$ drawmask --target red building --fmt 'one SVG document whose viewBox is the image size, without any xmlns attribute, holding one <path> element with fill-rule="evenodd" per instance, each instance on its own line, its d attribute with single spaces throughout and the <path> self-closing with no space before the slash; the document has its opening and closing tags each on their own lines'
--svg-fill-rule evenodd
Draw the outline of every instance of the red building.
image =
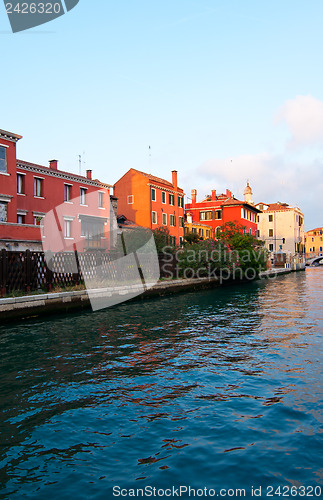
<svg viewBox="0 0 323 500">
<path fill-rule="evenodd" d="M 245 201 L 241 201 L 235 198 L 230 190 L 227 189 L 225 194 L 216 195 L 216 190 L 212 190 L 212 194 L 199 202 L 197 200 L 197 190 L 193 189 L 191 192 L 192 203 L 185 204 L 185 214 L 187 223 L 192 223 L 196 222 L 212 227 L 212 237 L 216 238 L 217 232 L 217 228 L 227 222 L 237 222 L 245 227 L 245 231 L 253 235 L 257 236 L 257 214 L 261 212 L 253 204 L 250 194 L 251 189 L 248 185 L 245 191 Z"/>
<path fill-rule="evenodd" d="M 41 241 L 40 224 L 45 215 L 54 210 L 55 214 L 55 227 L 51 228 L 52 234 L 52 241 L 60 241 L 60 249 L 71 249 L 76 242 L 83 242 L 83 248 L 106 248 L 109 237 L 111 219 L 110 206 L 110 185 L 103 183 L 96 179 L 92 179 L 92 172 L 88 169 L 86 177 L 59 170 L 57 160 L 50 161 L 48 167 L 27 162 L 16 159 L 16 142 L 23 137 L 0 129 L 0 247 L 11 249 L 41 249 Z M 112 206 L 117 202 L 112 196 Z"/>
<path fill-rule="evenodd" d="M 184 235 L 184 194 L 183 189 L 179 188 L 177 184 L 177 171 L 172 171 L 172 182 L 163 179 L 134 169 L 131 169 L 115 183 L 114 189 L 114 193 L 118 200 L 118 216 L 122 216 L 140 226 L 149 228 L 153 230 L 160 227 L 168 228 L 173 243 L 179 245 L 183 239 Z"/>
</svg>

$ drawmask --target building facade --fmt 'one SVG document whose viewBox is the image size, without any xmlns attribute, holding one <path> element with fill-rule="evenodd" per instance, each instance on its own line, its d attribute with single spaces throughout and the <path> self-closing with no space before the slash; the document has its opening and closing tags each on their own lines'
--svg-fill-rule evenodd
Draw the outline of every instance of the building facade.
<svg viewBox="0 0 323 500">
<path fill-rule="evenodd" d="M 277 203 L 271 204 L 259 203 L 256 205 L 261 211 L 258 216 L 258 226 L 260 239 L 265 241 L 266 247 L 270 253 L 282 252 L 291 255 L 304 254 L 305 249 L 304 244 L 304 215 L 298 207 L 292 207 L 285 203 Z"/>
<path fill-rule="evenodd" d="M 305 247 L 306 257 L 313 257 L 323 255 L 323 227 L 319 227 L 308 231 L 305 234 Z"/>
<path fill-rule="evenodd" d="M 51 160 L 48 167 L 16 159 L 16 143 L 23 137 L 0 129 L 0 247 L 15 250 L 33 249 L 38 250 L 42 249 L 41 234 L 41 224 L 46 214 L 54 210 L 55 214 L 53 231 L 60 242 L 60 249 L 71 249 L 77 241 L 79 250 L 81 241 L 83 249 L 92 248 L 108 247 L 110 243 L 110 226 L 112 218 L 110 198 L 110 185 L 103 183 L 96 179 L 92 179 L 92 171 L 88 169 L 86 177 L 59 170 L 57 160 Z"/>
<path fill-rule="evenodd" d="M 172 182 L 163 179 L 131 168 L 127 173 L 122 176 L 114 185 L 114 194 L 118 200 L 118 217 L 122 216 L 140 226 L 152 229 L 163 228 L 167 228 L 173 244 L 178 245 L 182 242 L 184 235 L 184 193 L 177 183 L 177 172 L 172 170 Z"/>
<path fill-rule="evenodd" d="M 192 218 L 193 217 L 189 214 L 184 222 L 184 234 L 186 235 L 190 233 L 198 235 L 200 239 L 207 239 L 212 238 L 212 227 L 208 225 L 198 222 L 193 222 Z"/>
<path fill-rule="evenodd" d="M 212 238 L 217 238 L 217 229 L 224 224 L 228 222 L 234 222 L 242 225 L 245 232 L 257 237 L 257 215 L 261 211 L 249 201 L 241 201 L 235 198 L 230 190 L 227 189 L 225 194 L 217 194 L 216 190 L 212 190 L 212 194 L 201 201 L 197 202 L 197 190 L 193 189 L 191 193 L 192 202 L 185 205 L 185 211 L 186 221 L 190 220 L 194 223 L 202 224 L 212 228 Z"/>
</svg>

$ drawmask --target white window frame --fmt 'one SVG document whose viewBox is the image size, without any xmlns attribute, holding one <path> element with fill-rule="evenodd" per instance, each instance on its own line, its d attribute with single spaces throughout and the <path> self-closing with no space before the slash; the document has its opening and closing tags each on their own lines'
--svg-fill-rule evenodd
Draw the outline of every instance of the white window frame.
<svg viewBox="0 0 323 500">
<path fill-rule="evenodd" d="M 172 227 L 176 227 L 176 216 L 171 214 L 170 215 L 170 226 Z"/>
<path fill-rule="evenodd" d="M 104 193 L 103 191 L 99 191 L 98 194 L 98 208 L 102 209 L 103 207 L 104 209 Z"/>
<path fill-rule="evenodd" d="M 37 198 L 41 198 L 43 199 L 44 184 L 44 178 L 42 177 L 34 176 L 34 197 Z M 36 194 L 38 193 L 38 186 L 40 186 L 40 194 Z"/>
<path fill-rule="evenodd" d="M 67 203 L 72 203 L 71 200 L 71 198 L 72 184 L 64 183 L 64 202 Z M 68 196 L 65 195 L 68 193 Z"/>
<path fill-rule="evenodd" d="M 166 196 L 167 196 L 165 191 L 162 191 L 162 204 L 166 204 Z"/>
<path fill-rule="evenodd" d="M 162 213 L 162 223 L 163 225 L 167 225 L 167 215 L 166 213 Z"/>
<path fill-rule="evenodd" d="M 152 224 L 157 224 L 157 213 L 156 211 L 152 211 Z"/>
<path fill-rule="evenodd" d="M 72 223 L 75 218 L 76 217 L 64 217 L 64 239 L 72 240 L 74 239 L 72 235 Z"/>
<path fill-rule="evenodd" d="M 128 195 L 127 198 L 127 202 L 129 205 L 134 204 L 134 195 Z"/>
<path fill-rule="evenodd" d="M 8 167 L 7 150 L 8 146 L 7 146 L 0 144 L 0 147 L 3 148 L 5 155 L 4 162 L 5 166 L 5 170 L 0 170 L 0 173 L 5 174 L 7 174 Z"/>
<path fill-rule="evenodd" d="M 87 188 L 83 187 L 80 187 L 80 205 L 85 206 L 87 206 L 86 202 Z M 83 202 L 84 200 L 84 204 Z"/>
<path fill-rule="evenodd" d="M 17 172 L 17 194 L 21 195 L 25 195 L 24 190 L 24 179 L 26 174 L 18 172 Z M 19 178 L 21 181 L 21 186 L 20 183 L 18 180 Z M 21 191 L 18 189 L 21 188 Z"/>
</svg>

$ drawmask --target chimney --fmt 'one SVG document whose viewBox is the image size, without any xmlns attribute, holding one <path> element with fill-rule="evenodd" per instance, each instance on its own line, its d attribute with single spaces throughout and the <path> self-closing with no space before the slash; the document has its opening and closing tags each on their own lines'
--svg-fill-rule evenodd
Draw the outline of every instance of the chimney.
<svg viewBox="0 0 323 500">
<path fill-rule="evenodd" d="M 226 194 L 227 198 L 231 199 L 232 197 L 232 192 L 228 189 L 226 189 Z"/>
<path fill-rule="evenodd" d="M 87 179 L 92 179 L 92 170 L 86 170 L 86 175 Z"/>
<path fill-rule="evenodd" d="M 195 205 L 197 196 L 197 191 L 196 189 L 192 189 L 191 192 L 192 203 L 194 203 Z"/>
<path fill-rule="evenodd" d="M 56 160 L 50 160 L 49 163 L 49 168 L 53 169 L 51 170 L 56 170 L 58 169 L 57 164 L 58 166 L 58 161 Z"/>
<path fill-rule="evenodd" d="M 178 171 L 174 170 L 172 172 L 172 183 L 174 187 L 175 191 L 177 191 L 177 172 Z"/>
<path fill-rule="evenodd" d="M 211 197 L 212 201 L 214 201 L 216 200 L 216 190 L 212 190 L 212 199 Z"/>
</svg>

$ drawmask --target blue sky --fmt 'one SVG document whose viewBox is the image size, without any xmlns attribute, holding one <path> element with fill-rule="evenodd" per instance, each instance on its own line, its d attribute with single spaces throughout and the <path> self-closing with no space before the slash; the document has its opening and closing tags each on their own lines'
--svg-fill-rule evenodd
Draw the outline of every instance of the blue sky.
<svg viewBox="0 0 323 500">
<path fill-rule="evenodd" d="M 49 159 L 57 158 L 61 169 L 78 173 L 78 154 L 83 156 L 83 169 L 91 168 L 95 177 L 113 185 L 131 166 L 170 179 L 172 169 L 178 170 L 179 182 L 189 197 L 192 188 L 196 188 L 200 199 L 214 188 L 221 192 L 228 188 L 241 199 L 247 178 L 253 189 L 255 201 L 273 202 L 282 201 L 298 206 L 304 211 L 306 229 L 323 225 L 321 204 L 323 161 L 323 97 L 322 34 L 323 2 L 319 0 L 300 1 L 216 0 L 120 0 L 116 2 L 81 0 L 75 8 L 60 18 L 34 29 L 12 35 L 4 6 L 0 3 L 0 37 L 3 73 L 1 78 L 2 96 L 0 127 L 24 136 L 18 144 L 18 158 L 46 165 Z"/>
</svg>

